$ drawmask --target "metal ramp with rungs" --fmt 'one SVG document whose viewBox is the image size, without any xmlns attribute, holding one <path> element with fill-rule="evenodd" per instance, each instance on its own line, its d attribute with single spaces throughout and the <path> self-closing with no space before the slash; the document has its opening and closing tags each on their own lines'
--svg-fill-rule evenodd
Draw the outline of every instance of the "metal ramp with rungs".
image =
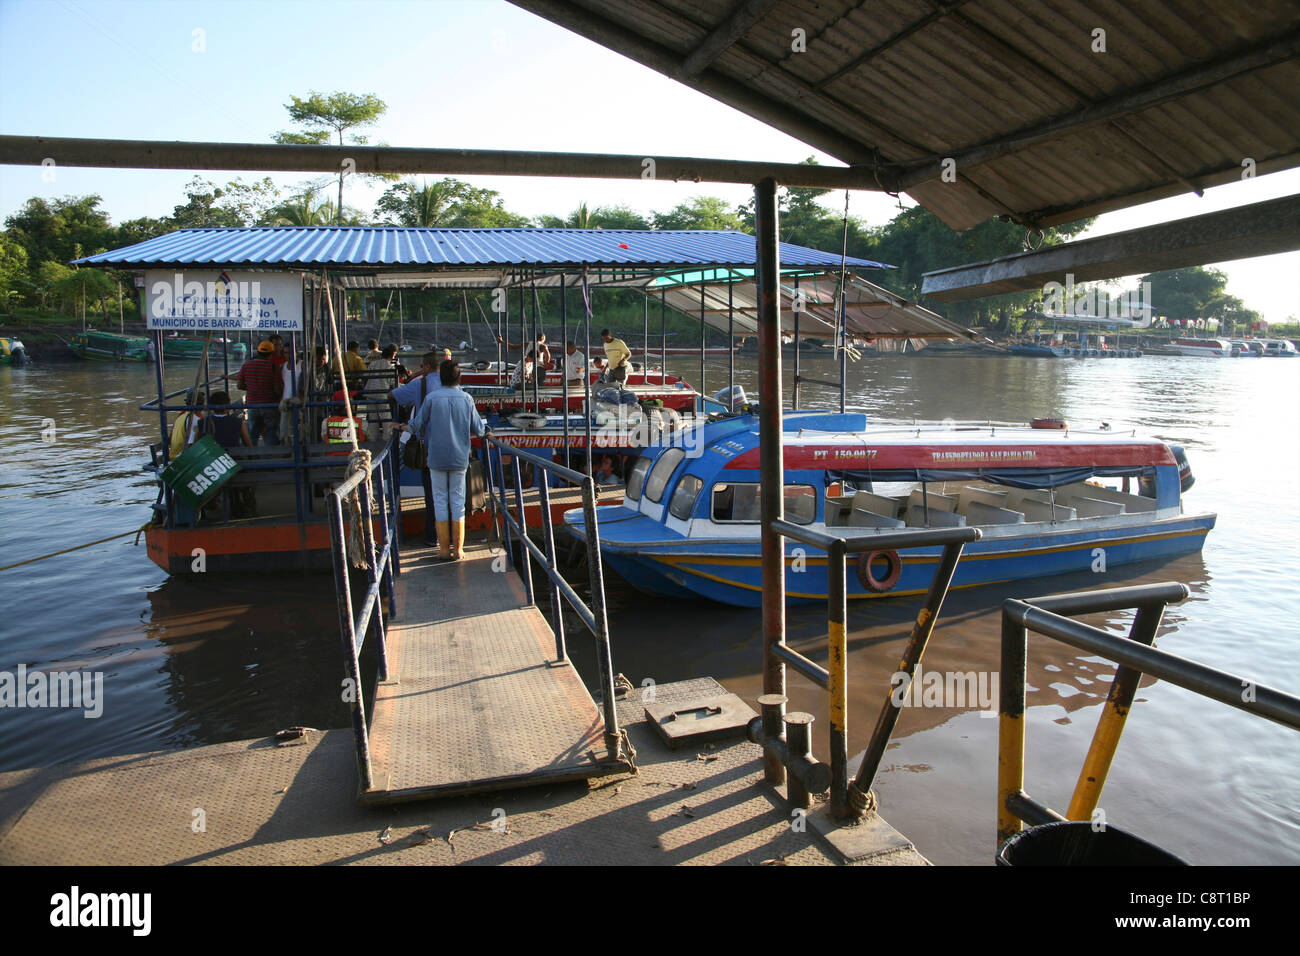
<svg viewBox="0 0 1300 956">
<path fill-rule="evenodd" d="M 550 471 L 581 488 L 583 508 L 595 529 L 596 492 L 594 479 L 485 436 L 483 459 L 494 521 L 500 520 L 501 548 L 471 543 L 460 562 L 440 562 L 429 547 L 400 548 L 401 503 L 395 441 L 368 459 L 354 455 L 349 476 L 327 495 L 341 635 L 346 669 L 345 699 L 351 706 L 361 804 L 381 804 L 591 778 L 635 769 L 617 713 L 598 539 L 591 535 L 587 545 L 592 607 L 588 607 L 558 571 L 547 481 L 539 483 L 538 509 L 546 550 L 529 540 L 520 461 L 527 458 L 539 476 Z M 566 649 L 562 602 L 567 600 L 595 640 L 602 703 L 599 709 L 573 667 Z M 536 605 L 532 571 L 534 558 L 548 576 L 552 612 L 549 624 Z M 378 661 L 373 696 L 362 686 L 360 655 L 367 639 L 372 637 Z M 351 568 L 364 568 L 367 587 L 355 605 Z M 506 502 L 505 461 L 513 472 L 514 507 Z"/>
<path fill-rule="evenodd" d="M 594 777 L 629 770 L 628 764 L 606 749 L 601 714 L 570 662 L 552 662 L 555 638 L 539 608 L 529 604 L 521 583 L 500 550 L 468 545 L 463 561 L 447 563 L 432 560 L 433 550 L 403 551 L 403 569 L 396 588 L 397 609 L 386 627 L 390 678 L 377 684 L 370 730 L 372 785 L 360 793 L 361 803 L 375 804 Z"/>
</svg>

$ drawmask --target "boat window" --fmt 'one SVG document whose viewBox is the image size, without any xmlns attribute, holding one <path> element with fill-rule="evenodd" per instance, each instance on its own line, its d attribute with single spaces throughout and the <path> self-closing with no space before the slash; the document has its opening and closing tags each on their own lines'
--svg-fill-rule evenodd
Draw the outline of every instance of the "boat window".
<svg viewBox="0 0 1300 956">
<path fill-rule="evenodd" d="M 720 484 L 713 485 L 710 511 L 713 522 L 757 522 L 761 520 L 760 503 L 760 484 L 754 483 Z M 786 520 L 799 524 L 809 524 L 815 520 L 817 505 L 817 495 L 813 486 L 804 484 L 786 484 L 784 488 L 784 507 Z"/>
<path fill-rule="evenodd" d="M 645 485 L 645 498 L 652 502 L 660 501 L 670 476 L 677 466 L 685 456 L 685 449 L 678 447 L 666 449 L 655 462 Z"/>
<path fill-rule="evenodd" d="M 703 484 L 702 480 L 698 477 L 693 475 L 687 475 L 680 480 L 670 501 L 669 508 L 670 515 L 685 520 L 690 518 L 696 501 Z"/>
<path fill-rule="evenodd" d="M 650 467 L 652 461 L 647 457 L 642 456 L 637 461 L 628 477 L 625 489 L 625 497 L 630 500 L 635 501 L 639 499 L 646 474 Z"/>
</svg>

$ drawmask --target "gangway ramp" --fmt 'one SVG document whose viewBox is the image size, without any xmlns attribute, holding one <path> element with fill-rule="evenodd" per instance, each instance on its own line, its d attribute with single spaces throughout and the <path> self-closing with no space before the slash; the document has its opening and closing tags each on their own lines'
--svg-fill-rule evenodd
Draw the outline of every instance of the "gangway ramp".
<svg viewBox="0 0 1300 956">
<path fill-rule="evenodd" d="M 601 713 L 570 661 L 554 661 L 555 638 L 545 617 L 528 599 L 518 575 L 506 566 L 505 553 L 484 544 L 468 546 L 461 562 L 434 561 L 434 549 L 403 549 L 402 573 L 396 583 L 396 613 L 389 617 L 387 636 L 389 679 L 376 685 L 370 735 L 372 785 L 358 796 L 363 804 L 379 804 L 595 777 L 630 770 L 629 765 L 606 747 Z"/>
</svg>

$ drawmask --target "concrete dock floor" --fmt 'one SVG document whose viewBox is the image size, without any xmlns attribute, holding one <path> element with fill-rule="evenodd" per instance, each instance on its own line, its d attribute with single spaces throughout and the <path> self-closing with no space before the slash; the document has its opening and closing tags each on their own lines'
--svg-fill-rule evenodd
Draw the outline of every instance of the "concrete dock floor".
<svg viewBox="0 0 1300 956">
<path fill-rule="evenodd" d="M 637 691 L 618 706 L 637 752 L 638 774 L 376 808 L 359 808 L 352 733 L 347 729 L 315 733 L 281 746 L 271 738 L 120 757 L 0 774 L 0 865 L 316 864 L 659 865 L 694 864 L 779 865 L 834 865 L 840 859 L 809 825 L 794 827 L 781 794 L 761 783 L 760 748 L 745 741 L 669 750 L 645 719 Z M 702 679 L 657 687 L 658 701 L 688 700 L 720 691 L 715 681 Z M 927 861 L 910 846 L 865 859 L 866 865 L 924 865 Z"/>
</svg>

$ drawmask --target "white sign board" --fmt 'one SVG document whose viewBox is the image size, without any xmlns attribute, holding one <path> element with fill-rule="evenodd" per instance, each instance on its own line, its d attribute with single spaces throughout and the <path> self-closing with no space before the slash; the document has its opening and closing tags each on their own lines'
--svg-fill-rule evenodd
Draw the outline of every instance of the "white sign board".
<svg viewBox="0 0 1300 956">
<path fill-rule="evenodd" d="M 191 269 L 184 272 L 146 271 L 145 279 L 147 327 L 151 330 L 184 331 L 248 331 L 283 332 L 302 330 L 302 278 L 293 274 Z"/>
</svg>

